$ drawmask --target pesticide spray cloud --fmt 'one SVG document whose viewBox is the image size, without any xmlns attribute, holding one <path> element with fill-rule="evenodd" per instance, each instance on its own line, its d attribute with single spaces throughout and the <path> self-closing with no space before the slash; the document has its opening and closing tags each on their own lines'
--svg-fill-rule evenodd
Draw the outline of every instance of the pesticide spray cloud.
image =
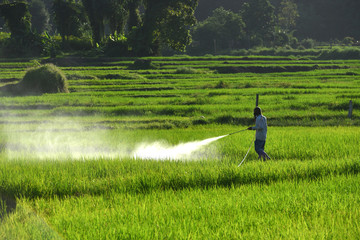
<svg viewBox="0 0 360 240">
<path fill-rule="evenodd" d="M 85 125 L 70 119 L 63 118 L 59 120 L 54 119 L 39 123 L 29 124 L 24 128 L 14 125 L 9 124 L 7 128 L 2 130 L 2 135 L 5 136 L 5 143 L 2 151 L 5 153 L 8 159 L 14 159 L 21 158 L 41 160 L 54 159 L 70 159 L 74 160 L 85 159 L 110 158 L 117 158 L 126 156 L 126 151 L 121 144 L 122 143 L 109 145 L 109 130 L 100 130 L 93 126 Z"/>
<path fill-rule="evenodd" d="M 8 159 L 34 159 L 38 160 L 57 159 L 79 160 L 84 159 L 92 159 L 107 158 L 112 159 L 125 158 L 129 158 L 149 160 L 191 160 L 205 158 L 211 152 L 211 148 L 205 146 L 228 135 L 211 138 L 200 141 L 193 141 L 172 146 L 165 142 L 131 144 L 127 136 L 122 136 L 120 129 L 116 132 L 108 129 L 100 129 L 95 126 L 89 126 L 79 123 L 74 120 L 62 118 L 63 119 L 51 120 L 39 124 L 37 123 L 24 129 L 20 128 L 16 125 L 7 127 L 7 129 L 2 129 L 1 135 L 5 137 L 5 144 L 0 151 L 5 152 Z"/>
<path fill-rule="evenodd" d="M 143 159 L 164 160 L 168 160 L 191 159 L 200 157 L 195 153 L 203 147 L 213 142 L 228 135 L 225 135 L 217 137 L 211 138 L 200 141 L 195 141 L 186 143 L 182 143 L 175 146 L 170 146 L 167 144 L 157 142 L 150 144 L 143 144 L 139 145 L 133 154 L 134 159 Z"/>
</svg>

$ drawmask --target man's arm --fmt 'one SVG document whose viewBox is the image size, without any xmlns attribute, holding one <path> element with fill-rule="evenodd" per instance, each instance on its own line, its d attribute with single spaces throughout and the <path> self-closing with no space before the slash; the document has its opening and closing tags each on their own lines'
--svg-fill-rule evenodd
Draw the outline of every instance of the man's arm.
<svg viewBox="0 0 360 240">
<path fill-rule="evenodd" d="M 261 124 L 261 118 L 256 118 L 256 125 L 252 127 L 250 127 L 246 130 L 262 130 L 263 128 Z"/>
</svg>

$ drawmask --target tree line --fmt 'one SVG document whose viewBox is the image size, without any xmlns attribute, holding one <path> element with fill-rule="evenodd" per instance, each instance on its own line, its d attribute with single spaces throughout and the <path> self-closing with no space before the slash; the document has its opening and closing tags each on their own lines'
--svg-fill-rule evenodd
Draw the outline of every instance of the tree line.
<svg viewBox="0 0 360 240">
<path fill-rule="evenodd" d="M 175 52 L 184 51 L 195 54 L 201 54 L 232 49 L 252 48 L 258 46 L 267 46 L 271 47 L 282 46 L 299 47 L 299 40 L 310 38 L 327 41 L 348 37 L 351 42 L 360 38 L 360 13 L 360 0 L 334 0 L 330 1 L 320 0 L 236 0 L 113 0 L 42 0 L 16 1 L 0 0 L 0 26 L 2 33 L 7 31 L 11 33 L 10 39 L 0 39 L 0 46 L 11 54 L 20 55 L 31 49 L 33 54 L 37 53 L 55 54 L 56 50 L 68 46 L 72 42 L 72 48 L 84 49 L 86 45 L 93 49 L 100 49 L 109 55 L 124 56 L 149 56 L 158 55 L 165 51 Z M 57 41 L 56 35 L 61 35 L 61 42 Z M 78 43 L 76 47 L 74 38 Z"/>
<path fill-rule="evenodd" d="M 360 39 L 360 1 L 356 0 L 292 0 L 291 2 L 297 6 L 298 16 L 296 23 L 296 29 L 293 35 L 300 39 L 311 38 L 321 41 L 328 41 L 331 39 L 342 39 L 346 37 L 352 37 L 356 39 Z M 244 3 L 251 1 L 245 0 L 199 0 L 199 5 L 195 13 L 198 21 L 203 21 L 211 15 L 213 10 L 217 8 L 222 7 L 227 10 L 237 13 L 241 10 Z M 268 0 L 275 8 L 275 14 L 278 14 L 284 1 L 282 0 Z"/>
<path fill-rule="evenodd" d="M 53 0 L 50 6 L 50 15 L 53 20 L 53 33 L 59 33 L 64 44 L 68 41 L 71 36 L 82 38 L 90 36 L 94 47 L 101 46 L 111 47 L 121 55 L 147 56 L 154 55 L 159 55 L 163 45 L 178 51 L 184 51 L 186 46 L 191 43 L 190 27 L 194 25 L 196 21 L 194 13 L 198 0 L 104 0 L 100 1 L 90 0 L 84 0 L 80 1 L 72 0 Z M 4 18 L 6 27 L 11 33 L 11 42 L 16 43 L 10 45 L 24 46 L 24 44 L 34 43 L 39 34 L 45 30 L 47 26 L 42 26 L 34 30 L 31 26 L 31 20 L 32 16 L 29 10 L 33 7 L 35 2 L 39 5 L 39 9 L 33 13 L 40 15 L 39 11 L 44 13 L 38 18 L 47 19 L 45 12 L 46 7 L 45 2 L 37 0 L 33 0 L 30 2 L 20 2 L 4 3 L 0 5 L 0 15 Z M 51 36 L 48 31 L 46 35 L 51 44 Z"/>
<path fill-rule="evenodd" d="M 194 46 L 188 49 L 195 54 L 209 52 L 213 53 L 222 52 L 228 52 L 232 49 L 247 49 L 258 46 L 270 47 L 305 48 L 312 48 L 316 41 L 321 41 L 326 42 L 330 45 L 339 42 L 349 45 L 354 44 L 360 40 L 360 1 L 356 0 L 334 0 L 330 1 L 318 0 L 244 0 L 200 0 L 199 5 L 196 11 L 196 16 L 199 22 L 194 28 L 193 32 Z"/>
</svg>

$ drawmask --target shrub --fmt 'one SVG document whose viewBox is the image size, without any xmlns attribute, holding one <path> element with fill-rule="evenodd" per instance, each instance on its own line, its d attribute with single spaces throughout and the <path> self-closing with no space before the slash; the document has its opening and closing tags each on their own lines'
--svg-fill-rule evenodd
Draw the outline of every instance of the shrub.
<svg viewBox="0 0 360 240">
<path fill-rule="evenodd" d="M 249 49 L 249 53 L 252 55 L 268 55 L 273 56 L 277 54 L 275 54 L 276 50 L 275 48 L 266 48 L 262 47 L 264 48 L 257 48 Z"/>
<path fill-rule="evenodd" d="M 330 50 L 323 50 L 318 58 L 321 59 L 359 59 L 360 57 L 360 49 L 355 47 L 348 47 L 344 48 L 334 48 Z"/>
<path fill-rule="evenodd" d="M 226 81 L 221 80 L 216 84 L 215 88 L 227 88 L 229 86 L 228 83 L 224 82 Z"/>
<path fill-rule="evenodd" d="M 73 36 L 69 36 L 65 42 L 61 43 L 62 47 L 64 50 L 75 51 L 82 51 L 91 50 L 93 47 L 91 38 L 82 37 L 82 38 L 77 37 Z"/>
<path fill-rule="evenodd" d="M 180 67 L 176 69 L 175 73 L 178 74 L 195 74 L 199 73 L 199 71 L 193 68 L 189 67 Z"/>
<path fill-rule="evenodd" d="M 1 47 L 2 49 L 1 56 L 6 58 L 11 57 L 11 58 L 16 57 L 30 57 L 39 56 L 44 53 L 44 47 L 45 49 L 44 41 L 43 37 L 37 34 L 30 33 L 21 38 L 12 38 L 14 37 L 7 38 L 2 37 L 1 42 Z"/>
<path fill-rule="evenodd" d="M 193 125 L 205 125 L 209 123 L 210 122 L 206 119 L 204 118 L 206 117 L 202 116 L 198 119 L 194 119 L 192 122 Z"/>
<path fill-rule="evenodd" d="M 308 38 L 303 40 L 302 40 L 300 44 L 304 47 L 308 49 L 314 48 L 315 44 L 315 40 Z"/>
<path fill-rule="evenodd" d="M 245 56 L 249 55 L 248 51 L 245 49 L 236 49 L 238 50 L 234 50 L 230 51 L 230 52 L 229 54 L 233 56 Z"/>
<path fill-rule="evenodd" d="M 151 59 L 136 59 L 133 64 L 133 65 L 128 67 L 131 69 L 140 69 L 138 70 L 145 69 L 156 69 L 157 67 L 157 66 L 153 64 Z"/>
<path fill-rule="evenodd" d="M 253 86 L 254 85 L 249 82 L 247 82 L 246 84 L 245 82 L 244 88 L 252 88 Z"/>
<path fill-rule="evenodd" d="M 2 32 L 0 32 L 0 47 L 1 47 L 5 46 L 6 42 L 10 39 L 10 33 Z"/>
<path fill-rule="evenodd" d="M 355 43 L 355 39 L 352 37 L 345 37 L 342 41 L 343 44 L 346 45 L 350 46 L 354 44 Z"/>
<path fill-rule="evenodd" d="M 105 55 L 112 57 L 119 56 L 128 56 L 130 55 L 128 43 L 127 38 L 123 35 L 116 32 L 114 34 L 109 36 L 104 47 L 104 51 Z"/>
<path fill-rule="evenodd" d="M 18 86 L 18 90 L 21 93 L 53 93 L 63 92 L 65 93 L 69 92 L 67 86 L 67 80 L 65 76 L 59 68 L 52 64 L 45 64 L 47 65 L 42 65 L 38 67 L 28 70 L 23 79 L 19 82 Z"/>
<path fill-rule="evenodd" d="M 233 118 L 233 116 L 228 114 L 229 115 L 226 115 L 220 116 L 215 119 L 215 122 L 221 124 L 234 124 L 236 120 L 234 116 Z"/>
</svg>

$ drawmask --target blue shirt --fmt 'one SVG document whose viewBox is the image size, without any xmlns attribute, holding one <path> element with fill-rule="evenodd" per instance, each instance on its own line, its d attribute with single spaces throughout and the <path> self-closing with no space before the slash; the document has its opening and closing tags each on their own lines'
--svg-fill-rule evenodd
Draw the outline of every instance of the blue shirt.
<svg viewBox="0 0 360 240">
<path fill-rule="evenodd" d="M 259 140 L 265 141 L 267 136 L 267 120 L 265 116 L 261 115 L 259 115 L 256 119 L 255 127 L 254 125 L 252 128 L 254 130 L 256 130 L 256 139 Z"/>
</svg>

